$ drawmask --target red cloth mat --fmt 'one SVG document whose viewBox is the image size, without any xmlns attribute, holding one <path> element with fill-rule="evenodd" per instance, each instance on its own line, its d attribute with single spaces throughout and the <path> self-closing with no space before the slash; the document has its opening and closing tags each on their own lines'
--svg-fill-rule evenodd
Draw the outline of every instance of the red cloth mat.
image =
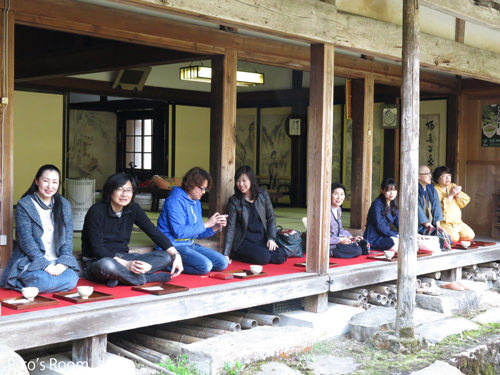
<svg viewBox="0 0 500 375">
<path fill-rule="evenodd" d="M 182 274 L 177 277 L 172 279 L 169 283 L 190 288 L 197 288 L 223 284 L 243 281 L 247 279 L 239 279 L 235 278 L 227 280 L 212 278 L 206 276 Z M 284 264 L 278 265 L 270 264 L 263 266 L 263 272 L 268 273 L 268 276 L 248 279 L 249 280 L 257 280 L 266 277 L 304 272 L 306 270 L 302 267 L 293 266 L 296 263 L 305 262 L 307 258 L 290 258 Z M 97 284 L 81 278 L 78 283 L 78 286 L 86 285 L 94 287 L 97 291 L 114 295 L 115 299 L 146 295 L 145 293 L 133 291 L 130 286 L 124 286 L 120 285 L 113 288 L 109 288 L 104 284 Z M 61 307 L 75 305 L 71 302 L 58 299 L 59 305 L 45 307 L 21 310 L 17 310 L 2 306 L 1 311 L 2 316 Z M 344 259 L 330 258 L 331 262 L 340 263 L 338 267 L 371 262 L 375 260 L 366 259 L 366 255 L 351 259 Z M 249 270 L 249 264 L 236 261 L 232 261 L 226 271 L 245 269 Z M 20 296 L 21 292 L 0 288 L 0 299 Z M 41 294 L 41 295 L 52 298 L 52 294 Z M 91 303 L 102 302 L 96 301 Z"/>
</svg>

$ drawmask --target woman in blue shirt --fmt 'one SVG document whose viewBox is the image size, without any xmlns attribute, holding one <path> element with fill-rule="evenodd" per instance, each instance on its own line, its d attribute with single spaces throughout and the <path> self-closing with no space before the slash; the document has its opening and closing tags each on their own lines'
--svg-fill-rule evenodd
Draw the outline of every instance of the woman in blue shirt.
<svg viewBox="0 0 500 375">
<path fill-rule="evenodd" d="M 203 224 L 200 198 L 211 185 L 212 179 L 209 173 L 198 167 L 193 167 L 183 178 L 181 187 L 174 186 L 165 203 L 158 219 L 157 226 L 170 240 L 177 250 L 182 256 L 185 273 L 198 275 L 206 274 L 211 271 L 221 271 L 227 268 L 229 262 L 229 258 L 214 250 L 200 245 L 194 242 L 195 239 L 202 239 L 212 236 L 220 229 L 226 225 L 226 216 L 216 213 Z"/>
<path fill-rule="evenodd" d="M 368 240 L 374 250 L 398 250 L 399 208 L 396 200 L 397 194 L 397 185 L 394 179 L 388 178 L 383 180 L 381 187 L 381 193 L 371 205 L 367 218 L 366 230 L 363 237 Z"/>
</svg>

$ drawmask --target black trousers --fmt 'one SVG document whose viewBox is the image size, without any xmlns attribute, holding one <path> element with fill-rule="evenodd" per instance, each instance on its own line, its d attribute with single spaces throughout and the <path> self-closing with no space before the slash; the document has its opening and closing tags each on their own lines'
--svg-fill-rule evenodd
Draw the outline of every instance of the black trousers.
<svg viewBox="0 0 500 375">
<path fill-rule="evenodd" d="M 250 242 L 243 240 L 238 249 L 232 252 L 231 257 L 236 260 L 246 263 L 261 265 L 272 264 L 281 264 L 285 262 L 287 258 L 287 254 L 283 249 L 279 247 L 275 250 L 271 251 L 264 245 Z"/>
</svg>

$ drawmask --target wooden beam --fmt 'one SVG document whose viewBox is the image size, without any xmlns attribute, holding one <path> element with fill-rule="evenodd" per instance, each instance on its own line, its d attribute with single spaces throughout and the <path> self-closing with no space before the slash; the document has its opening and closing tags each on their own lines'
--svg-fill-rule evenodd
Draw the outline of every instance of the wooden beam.
<svg viewBox="0 0 500 375">
<path fill-rule="evenodd" d="M 51 53 L 43 56 L 31 56 L 27 58 L 16 58 L 15 75 L 16 82 L 35 79 L 59 77 L 97 72 L 118 70 L 132 67 L 155 66 L 187 61 L 207 59 L 207 55 L 195 55 L 191 53 L 173 50 L 162 49 L 155 47 L 119 43 L 115 44 L 88 49 L 66 52 Z"/>
<path fill-rule="evenodd" d="M 421 0 L 421 4 L 424 6 L 449 15 L 496 31 L 500 31 L 500 11 L 494 8 L 488 8 L 476 5 L 470 0 Z"/>
<path fill-rule="evenodd" d="M 398 64 L 373 61 L 337 53 L 335 55 L 335 75 L 353 79 L 360 78 L 364 78 L 372 74 L 376 83 L 400 87 L 402 83 L 402 67 Z M 459 89 L 459 83 L 454 77 L 450 77 L 440 74 L 425 72 L 421 72 L 421 91 L 448 94 L 456 93 Z"/>
<path fill-rule="evenodd" d="M 308 222 L 307 251 L 307 272 L 314 272 L 322 275 L 328 272 L 331 195 L 332 143 L 333 113 L 334 72 L 334 46 L 330 44 L 316 44 L 311 46 L 311 72 L 309 136 L 308 181 L 308 208 L 307 212 Z M 327 295 L 319 295 L 307 298 L 305 307 L 308 311 L 321 312 L 326 311 L 327 301 Z"/>
<path fill-rule="evenodd" d="M 372 202 L 372 170 L 373 148 L 373 124 L 374 102 L 374 81 L 372 76 L 365 79 L 355 79 L 351 81 L 352 87 L 352 119 L 353 123 L 352 142 L 352 165 L 351 188 L 351 204 L 350 227 L 360 229 L 364 228 L 369 209 Z"/>
<path fill-rule="evenodd" d="M 225 56 L 216 56 L 212 58 L 211 107 L 210 140 L 210 172 L 213 182 L 209 199 L 209 217 L 217 212 L 223 214 L 227 212 L 227 203 L 229 198 L 234 192 L 234 183 L 236 148 L 236 91 L 237 53 L 233 50 L 227 50 Z M 219 238 L 220 243 L 223 243 L 223 233 Z"/>
<path fill-rule="evenodd" d="M 205 106 L 210 106 L 210 93 L 197 91 L 145 86 L 142 90 L 137 92 L 122 90 L 112 89 L 110 82 L 83 79 L 79 78 L 55 78 L 51 79 L 44 79 L 16 84 L 16 89 L 20 88 L 66 92 L 83 93 L 87 94 L 144 99 L 149 99 L 166 101 L 170 101 L 179 104 L 187 104 Z"/>
<path fill-rule="evenodd" d="M 76 2 L 62 2 L 55 0 L 16 0 L 12 5 L 18 23 L 38 27 L 43 27 L 61 31 L 144 44 L 151 46 L 176 49 L 201 54 L 223 53 L 226 48 L 238 50 L 238 59 L 288 68 L 308 71 L 310 67 L 310 48 L 306 46 L 289 44 L 283 42 L 231 33 L 215 29 L 158 18 Z M 375 82 L 399 86 L 401 85 L 401 66 L 366 60 L 336 53 L 335 75 L 351 78 L 362 78 L 369 74 L 374 74 Z M 457 83 L 452 79 L 429 73 L 421 73 L 422 90 L 434 92 L 457 93 Z M 347 34 L 355 33 L 350 29 Z M 374 43 L 383 43 L 380 39 Z M 373 39 L 371 33 L 368 38 Z"/>
<path fill-rule="evenodd" d="M 7 99 L 9 103 L 0 105 L 0 116 L 2 116 L 0 131 L 0 136 L 2 147 L 0 154 L 0 203 L 1 207 L 0 216 L 0 226 L 1 234 L 7 236 L 7 245 L 0 247 L 0 272 L 5 269 L 12 254 L 13 242 L 13 180 L 13 167 L 14 123 L 13 119 L 14 107 L 14 83 L 12 78 L 14 74 L 14 55 L 15 25 L 14 18 L 7 13 L 6 17 L 2 16 L 0 23 L 0 51 L 5 51 L 5 55 L 2 55 L 0 59 L 0 83 L 1 97 Z M 9 31 L 7 35 L 3 34 L 5 30 Z M 7 21 L 7 25 L 3 24 Z"/>
<path fill-rule="evenodd" d="M 414 338 L 413 314 L 415 301 L 415 287 L 417 263 L 416 253 L 418 248 L 417 241 L 418 184 L 419 116 L 420 101 L 419 90 L 420 27 L 419 6 L 418 0 L 403 0 L 403 76 L 402 99 L 402 127 L 401 156 L 400 209 L 400 226 L 398 266 L 398 295 L 396 321 L 396 333 L 399 337 L 408 338 Z"/>
<path fill-rule="evenodd" d="M 500 64 L 500 54 L 460 43 L 425 33 L 421 33 L 421 51 L 420 62 L 421 66 L 453 74 L 458 74 L 474 78 L 500 83 L 500 72 L 497 68 Z M 337 17 L 337 31 L 336 46 L 359 52 L 369 53 L 393 61 L 401 62 L 402 40 L 402 26 L 350 14 L 339 13 Z"/>
<path fill-rule="evenodd" d="M 102 334 L 73 341 L 72 356 L 72 361 L 75 363 L 86 363 L 88 367 L 93 368 L 98 367 L 106 363 L 107 356 L 107 334 Z"/>
<path fill-rule="evenodd" d="M 238 59 L 303 70 L 309 70 L 309 46 L 288 44 L 283 42 L 231 33 L 211 28 L 155 17 L 73 1 L 45 0 L 17 0 L 11 4 L 11 10 L 16 12 L 16 20 L 19 24 L 93 36 L 136 43 L 165 48 L 170 48 L 188 52 L 206 54 L 223 54 L 226 49 L 238 50 Z"/>
<path fill-rule="evenodd" d="M 244 2 L 232 0 L 220 0 L 215 4 L 209 1 L 199 0 L 184 1 L 180 0 L 171 0 L 167 2 L 154 0 L 111 0 L 121 3 L 197 19 L 214 23 L 268 33 L 272 35 L 287 37 L 306 42 L 331 42 L 335 37 L 335 20 L 337 12 L 337 6 L 315 0 L 303 0 L 299 2 L 284 2 L 280 0 L 265 0 L 258 2 Z"/>
</svg>

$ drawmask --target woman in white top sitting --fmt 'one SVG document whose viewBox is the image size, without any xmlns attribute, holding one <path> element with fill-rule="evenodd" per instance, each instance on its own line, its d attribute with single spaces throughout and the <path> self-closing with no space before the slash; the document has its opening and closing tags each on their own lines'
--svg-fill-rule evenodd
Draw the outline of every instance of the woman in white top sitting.
<svg viewBox="0 0 500 375">
<path fill-rule="evenodd" d="M 39 169 L 31 186 L 18 202 L 15 213 L 16 223 L 16 235 L 17 239 L 12 256 L 2 276 L 0 283 L 3 288 L 20 290 L 24 287 L 38 287 L 40 293 L 49 293 L 72 290 L 78 282 L 78 264 L 73 255 L 73 226 L 71 206 L 69 202 L 59 194 L 60 178 L 60 170 L 53 165 L 44 165 Z"/>
</svg>

